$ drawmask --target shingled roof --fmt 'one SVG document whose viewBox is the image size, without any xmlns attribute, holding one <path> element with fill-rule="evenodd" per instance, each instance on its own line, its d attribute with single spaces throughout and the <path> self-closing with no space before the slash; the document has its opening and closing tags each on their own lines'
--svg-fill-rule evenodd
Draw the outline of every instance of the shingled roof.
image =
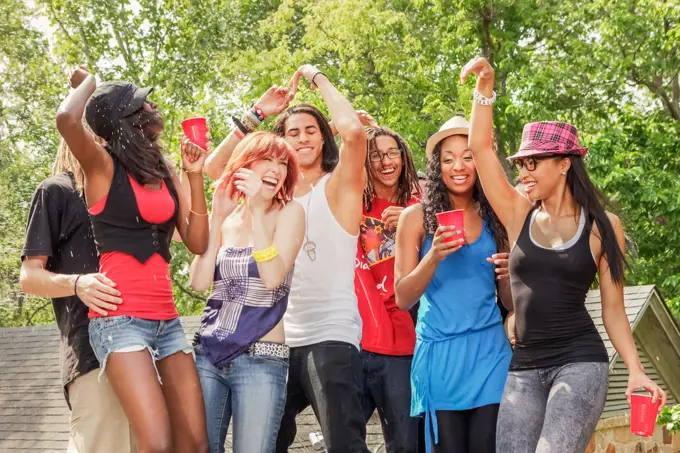
<svg viewBox="0 0 680 453">
<path fill-rule="evenodd" d="M 59 336 L 55 325 L 0 329 L 0 451 L 10 453 L 64 453 L 67 448 L 69 413 L 61 390 L 59 364 Z M 654 286 L 638 286 L 625 288 L 625 305 L 629 321 L 635 331 L 651 303 L 660 298 Z M 616 375 L 619 360 L 604 329 L 601 314 L 599 291 L 590 291 L 586 304 L 609 351 L 612 376 Z M 298 417 L 298 439 L 290 450 L 292 453 L 313 452 L 309 441 L 309 432 L 320 431 L 312 412 L 309 408 Z M 372 451 L 377 451 L 382 443 L 381 427 L 374 415 L 368 427 L 367 443 Z M 182 318 L 188 339 L 192 337 L 199 324 L 199 317 Z M 665 358 L 648 352 L 642 360 L 652 373 L 658 362 L 662 362 Z M 608 397 L 610 412 L 618 408 L 611 405 Z M 635 332 L 636 341 L 644 338 Z M 646 350 L 638 344 L 638 349 L 644 354 Z M 678 340 L 674 338 L 667 341 L 671 343 Z M 672 321 L 672 325 L 677 331 L 677 325 Z"/>
</svg>

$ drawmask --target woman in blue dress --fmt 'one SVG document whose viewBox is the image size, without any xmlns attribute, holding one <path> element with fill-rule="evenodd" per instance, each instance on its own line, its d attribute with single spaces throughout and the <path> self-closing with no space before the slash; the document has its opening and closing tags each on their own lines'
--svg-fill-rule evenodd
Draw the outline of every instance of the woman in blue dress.
<svg viewBox="0 0 680 453">
<path fill-rule="evenodd" d="M 406 209 L 399 220 L 395 258 L 395 288 L 397 306 L 407 310 L 420 301 L 416 333 L 417 339 L 411 374 L 412 395 L 411 416 L 425 416 L 427 452 L 466 453 L 495 453 L 496 420 L 511 357 L 511 346 L 506 335 L 511 334 L 514 316 L 508 280 L 497 280 L 495 264 L 499 264 L 497 253 L 508 251 L 507 233 L 488 203 L 479 183 L 472 154 L 468 147 L 468 124 L 463 117 L 453 117 L 427 143 L 428 164 L 426 190 L 422 203 Z M 455 209 L 464 210 L 464 226 L 439 226 L 435 214 Z M 500 311 L 496 301 L 497 287 L 500 298 L 509 312 L 505 332 Z M 449 240 L 459 231 L 464 231 L 464 239 Z"/>
</svg>

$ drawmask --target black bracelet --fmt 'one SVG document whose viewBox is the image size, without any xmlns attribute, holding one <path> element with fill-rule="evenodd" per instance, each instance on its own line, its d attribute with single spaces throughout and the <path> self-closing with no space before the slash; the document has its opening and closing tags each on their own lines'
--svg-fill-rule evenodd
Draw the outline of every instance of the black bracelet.
<svg viewBox="0 0 680 453">
<path fill-rule="evenodd" d="M 79 280 L 80 277 L 82 277 L 82 274 L 79 274 L 76 278 L 74 284 L 74 294 L 77 298 L 78 297 L 77 292 L 77 284 Z"/>
<path fill-rule="evenodd" d="M 251 132 L 236 116 L 232 116 L 232 119 L 234 123 L 243 134 L 245 135 Z"/>
<path fill-rule="evenodd" d="M 316 85 L 315 82 L 315 78 L 320 74 L 326 77 L 327 77 L 326 74 L 320 71 L 316 73 L 315 73 L 313 77 L 312 78 L 312 84 Z"/>
</svg>

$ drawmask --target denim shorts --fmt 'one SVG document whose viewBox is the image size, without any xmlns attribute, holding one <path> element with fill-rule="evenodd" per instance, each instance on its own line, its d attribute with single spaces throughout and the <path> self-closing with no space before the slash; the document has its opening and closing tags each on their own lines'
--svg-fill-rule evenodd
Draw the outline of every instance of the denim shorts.
<svg viewBox="0 0 680 453">
<path fill-rule="evenodd" d="M 91 319 L 89 325 L 90 343 L 97 358 L 101 365 L 100 376 L 104 373 L 108 356 L 114 352 L 134 352 L 148 350 L 154 361 L 162 360 L 178 352 L 191 353 L 193 350 L 187 339 L 179 318 L 166 321 L 145 320 L 129 316 L 114 316 L 112 317 L 99 317 Z"/>
</svg>

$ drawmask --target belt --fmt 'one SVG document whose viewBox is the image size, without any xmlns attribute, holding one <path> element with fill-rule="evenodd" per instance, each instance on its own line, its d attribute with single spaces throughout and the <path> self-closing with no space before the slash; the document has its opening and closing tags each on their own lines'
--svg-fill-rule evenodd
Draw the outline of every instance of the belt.
<svg viewBox="0 0 680 453">
<path fill-rule="evenodd" d="M 284 344 L 272 342 L 256 342 L 252 343 L 246 352 L 249 356 L 271 356 L 278 357 L 284 359 L 288 359 L 290 355 L 290 347 Z"/>
</svg>

